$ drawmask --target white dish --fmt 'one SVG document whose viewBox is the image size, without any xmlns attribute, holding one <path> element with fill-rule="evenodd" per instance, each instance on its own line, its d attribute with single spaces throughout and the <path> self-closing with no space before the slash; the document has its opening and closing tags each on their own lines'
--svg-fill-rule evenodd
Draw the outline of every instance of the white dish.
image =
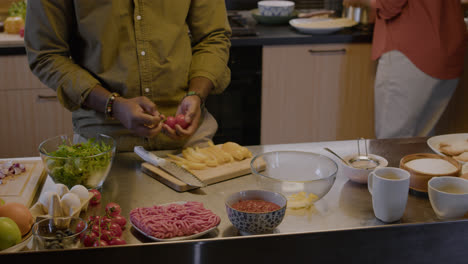
<svg viewBox="0 0 468 264">
<path fill-rule="evenodd" d="M 291 1 L 280 1 L 276 0 L 274 1 L 260 1 L 257 3 L 259 12 L 262 16 L 289 16 L 293 13 L 295 5 L 295 2 Z"/>
<path fill-rule="evenodd" d="M 289 22 L 290 25 L 299 31 L 303 33 L 312 34 L 330 34 L 341 30 L 347 27 L 353 26 L 353 25 L 358 24 L 353 21 L 351 22 L 354 24 L 346 26 L 343 23 L 341 26 L 339 22 L 343 22 L 343 20 L 336 19 L 330 18 L 298 18 L 294 19 L 291 19 Z M 332 26 L 329 25 L 325 27 L 318 25 L 322 23 L 313 24 L 316 22 L 325 22 L 329 21 Z M 333 26 L 334 23 L 337 26 Z"/>
<path fill-rule="evenodd" d="M 31 230 L 23 237 L 21 242 L 13 246 L 6 249 L 0 251 L 0 253 L 10 253 L 17 252 L 21 250 L 26 247 L 31 240 L 33 236 L 32 237 L 32 232 Z"/>
<path fill-rule="evenodd" d="M 445 142 L 443 143 L 448 143 L 455 142 L 468 139 L 468 133 L 458 133 L 456 134 L 448 134 L 444 135 L 434 136 L 428 139 L 427 142 L 428 146 L 436 153 L 440 155 L 447 156 L 441 152 L 440 151 L 440 143 Z M 464 164 L 467 162 L 460 161 L 458 160 L 459 163 Z"/>
<path fill-rule="evenodd" d="M 454 219 L 463 217 L 468 211 L 468 180 L 456 177 L 441 176 L 443 177 L 435 177 L 428 181 L 428 193 L 430 202 L 433 209 L 439 219 Z"/>
<path fill-rule="evenodd" d="M 169 238 L 164 239 L 155 237 L 152 236 L 147 234 L 136 226 L 130 219 L 130 222 L 133 227 L 136 230 L 146 237 L 154 241 L 163 242 L 170 241 L 174 241 L 185 240 L 194 239 L 202 236 L 216 229 L 219 225 L 219 224 L 211 228 L 206 230 L 199 233 L 188 236 L 184 236 Z M 164 204 L 159 205 L 159 206 L 163 206 L 171 204 L 184 204 L 187 202 L 185 201 L 177 201 L 179 202 L 175 202 Z"/>
</svg>

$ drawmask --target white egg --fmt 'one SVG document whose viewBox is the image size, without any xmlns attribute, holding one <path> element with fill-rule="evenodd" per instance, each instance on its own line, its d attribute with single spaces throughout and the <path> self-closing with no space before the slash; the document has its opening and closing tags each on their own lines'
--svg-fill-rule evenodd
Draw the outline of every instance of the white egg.
<svg viewBox="0 0 468 264">
<path fill-rule="evenodd" d="M 59 195 L 54 191 L 45 191 L 39 198 L 39 203 L 42 204 L 43 210 L 46 213 L 44 214 L 48 214 L 49 206 L 53 195 Z"/>
<path fill-rule="evenodd" d="M 71 216 L 75 211 L 80 209 L 81 207 L 81 202 L 79 198 L 76 194 L 69 192 L 64 195 L 61 200 L 62 211 L 64 215 L 69 216 Z"/>
<path fill-rule="evenodd" d="M 70 192 L 75 194 L 79 197 L 81 201 L 86 200 L 89 198 L 89 193 L 87 189 L 87 188 L 82 185 L 74 185 L 70 190 Z"/>
<path fill-rule="evenodd" d="M 64 195 L 69 192 L 69 191 L 68 187 L 63 184 L 57 183 L 59 184 L 55 184 L 55 189 L 57 193 L 60 197 L 64 197 L 62 196 Z"/>
</svg>

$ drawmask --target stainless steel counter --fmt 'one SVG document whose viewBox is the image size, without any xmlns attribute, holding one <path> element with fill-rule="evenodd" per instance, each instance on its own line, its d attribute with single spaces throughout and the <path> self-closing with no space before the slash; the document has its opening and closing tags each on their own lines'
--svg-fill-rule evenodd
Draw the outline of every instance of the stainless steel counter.
<svg viewBox="0 0 468 264">
<path fill-rule="evenodd" d="M 204 238 L 239 236 L 238 231 L 231 225 L 225 210 L 224 200 L 229 194 L 240 190 L 261 188 L 253 175 L 248 175 L 211 185 L 205 188 L 187 192 L 179 193 L 164 185 L 140 171 L 141 158 L 132 153 L 125 153 L 117 156 L 112 170 L 102 189 L 103 207 L 107 202 L 114 201 L 122 206 L 124 215 L 128 217 L 130 210 L 134 208 L 179 201 L 196 201 L 203 202 L 205 206 L 221 217 L 221 222 L 218 228 L 219 232 L 208 233 Z M 288 210 L 283 222 L 274 232 L 279 233 L 289 233 L 323 231 L 384 225 L 385 224 L 374 217 L 371 198 L 366 185 L 356 184 L 348 180 L 339 167 L 337 178 L 330 192 L 309 209 L 305 210 Z M 338 141 L 336 142 L 327 142 L 286 145 L 253 146 L 249 147 L 254 154 L 278 150 L 299 150 L 319 153 L 331 157 L 341 166 L 341 162 L 327 152 L 323 151 L 323 147 L 329 147 L 341 155 L 351 154 L 357 152 L 357 146 L 356 141 Z M 427 197 L 410 195 L 405 213 L 400 222 L 394 224 L 438 222 Z M 374 153 L 381 152 L 390 160 L 391 166 L 398 166 L 398 162 L 402 155 L 391 149 L 399 146 L 394 144 L 384 144 L 378 141 L 369 141 L 369 150 Z M 424 140 L 420 140 L 410 148 L 407 144 L 400 144 L 413 153 L 422 152 L 431 152 Z M 146 238 L 140 236 L 132 229 L 130 233 L 126 234 L 125 239 L 130 243 L 149 242 Z"/>
<path fill-rule="evenodd" d="M 288 210 L 282 224 L 271 234 L 242 237 L 228 220 L 224 205 L 225 197 L 235 191 L 258 188 L 254 175 L 248 175 L 211 185 L 205 188 L 188 192 L 178 193 L 140 171 L 141 158 L 132 153 L 123 153 L 116 156 L 112 170 L 102 189 L 102 205 L 89 209 L 88 214 L 96 213 L 101 214 L 106 203 L 111 201 L 119 203 L 122 208 L 122 214 L 128 218 L 129 211 L 134 208 L 178 201 L 199 201 L 221 217 L 221 222 L 217 230 L 195 240 L 176 242 L 153 242 L 141 235 L 128 225 L 123 237 L 129 245 L 120 247 L 92 248 L 59 252 L 41 252 L 12 254 L 17 256 L 30 257 L 46 257 L 50 260 L 65 254 L 94 258 L 106 253 L 126 252 L 127 258 L 133 256 L 146 260 L 151 258 L 152 251 L 165 255 L 178 252 L 191 255 L 173 257 L 171 261 L 202 263 L 225 261 L 231 262 L 241 257 L 235 256 L 231 259 L 224 259 L 229 247 L 243 248 L 250 258 L 269 259 L 257 253 L 277 248 L 286 250 L 284 254 L 292 254 L 286 260 L 295 260 L 310 253 L 322 260 L 330 260 L 321 254 L 326 254 L 336 260 L 346 260 L 353 251 L 362 248 L 373 252 L 360 252 L 378 258 L 378 253 L 391 258 L 382 259 L 382 263 L 399 256 L 407 258 L 412 254 L 427 249 L 423 246 L 429 243 L 432 248 L 453 254 L 455 249 L 451 243 L 459 244 L 467 238 L 468 222 L 464 219 L 451 222 L 437 219 L 426 196 L 419 193 L 410 193 L 405 213 L 400 222 L 386 224 L 376 219 L 373 213 L 371 198 L 366 185 L 356 184 L 349 181 L 339 168 L 337 178 L 330 192 L 309 209 L 296 211 Z M 427 146 L 425 138 L 392 140 L 369 140 L 369 152 L 386 157 L 390 166 L 397 167 L 401 157 L 409 153 L 432 152 Z M 295 150 L 315 152 L 331 157 L 341 166 L 340 161 L 322 149 L 327 146 L 341 155 L 351 154 L 357 152 L 357 141 L 335 141 L 329 142 L 259 146 L 249 147 L 253 153 L 258 153 L 279 150 Z M 452 232 L 448 240 L 437 241 L 437 237 L 447 239 L 446 232 Z M 314 253 L 308 251 L 308 245 L 315 245 Z M 437 248 L 448 243 L 450 250 Z M 423 260 L 428 256 L 412 256 L 416 259 Z M 343 256 L 334 256 L 332 252 L 342 252 Z M 459 255 L 465 251 L 455 251 Z M 355 256 L 356 260 L 363 257 Z M 277 260 L 285 258 L 281 256 Z"/>
</svg>

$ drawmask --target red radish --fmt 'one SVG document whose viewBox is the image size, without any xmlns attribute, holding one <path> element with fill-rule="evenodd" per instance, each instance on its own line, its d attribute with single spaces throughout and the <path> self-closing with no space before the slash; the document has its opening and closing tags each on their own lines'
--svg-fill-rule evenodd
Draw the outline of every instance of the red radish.
<svg viewBox="0 0 468 264">
<path fill-rule="evenodd" d="M 180 125 L 183 129 L 185 129 L 191 124 L 187 122 L 186 123 L 185 117 L 186 116 L 182 114 L 178 114 L 175 118 L 176 119 L 176 123 Z"/>
<path fill-rule="evenodd" d="M 173 129 L 175 129 L 175 124 L 176 126 L 177 122 L 175 118 L 176 117 L 170 116 L 169 116 L 164 123 L 166 124 Z"/>
</svg>

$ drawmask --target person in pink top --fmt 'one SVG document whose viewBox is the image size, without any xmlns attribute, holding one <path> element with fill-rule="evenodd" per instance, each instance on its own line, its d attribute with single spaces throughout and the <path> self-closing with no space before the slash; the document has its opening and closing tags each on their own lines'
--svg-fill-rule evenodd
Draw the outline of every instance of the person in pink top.
<svg viewBox="0 0 468 264">
<path fill-rule="evenodd" d="M 361 6 L 368 6 L 371 10 L 371 17 L 375 17 L 372 51 L 372 59 L 378 59 L 378 64 L 375 85 L 375 132 L 377 138 L 395 138 L 431 135 L 435 126 L 446 108 L 457 86 L 459 79 L 463 72 L 465 52 L 467 48 L 467 32 L 460 0 L 344 0 L 342 5 Z"/>
</svg>

